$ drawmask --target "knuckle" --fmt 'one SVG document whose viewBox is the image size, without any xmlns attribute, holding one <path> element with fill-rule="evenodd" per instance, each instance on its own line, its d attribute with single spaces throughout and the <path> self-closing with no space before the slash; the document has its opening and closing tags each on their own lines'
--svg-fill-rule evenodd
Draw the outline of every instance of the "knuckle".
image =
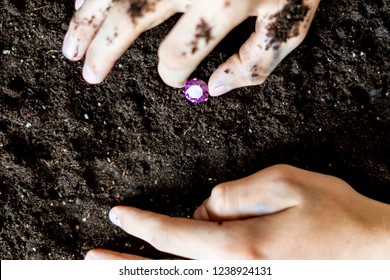
<svg viewBox="0 0 390 280">
<path fill-rule="evenodd" d="M 295 181 L 298 168 L 296 168 L 292 166 L 284 164 L 280 164 L 269 167 L 266 170 L 270 179 L 271 180 L 276 183 L 287 186 L 291 186 L 295 185 Z"/>
<path fill-rule="evenodd" d="M 211 193 L 210 200 L 209 209 L 213 212 L 217 214 L 220 213 L 224 213 L 230 209 L 228 194 L 229 184 L 227 183 L 222 183 L 213 188 L 213 189 Z"/>
<path fill-rule="evenodd" d="M 224 232 L 219 234 L 219 242 L 215 249 L 217 254 L 218 255 L 225 259 L 240 259 L 244 260 L 255 259 L 262 259 L 264 256 L 262 252 L 261 247 L 262 241 L 258 239 L 254 238 L 253 232 L 253 228 L 250 230 L 244 227 L 240 227 L 238 228 L 234 226 L 230 227 L 228 225 Z"/>
<path fill-rule="evenodd" d="M 247 244 L 249 245 L 244 245 L 236 249 L 238 249 L 235 253 L 239 259 L 253 260 L 264 259 L 265 259 L 265 255 L 263 254 L 261 250 L 259 250 L 256 246 Z"/>
<path fill-rule="evenodd" d="M 254 235 L 252 230 L 248 232 L 242 234 L 243 237 L 237 249 L 236 253 L 239 258 L 244 259 L 273 259 L 279 255 L 281 250 L 278 244 L 281 240 L 280 240 L 278 235 L 273 236 L 262 234 L 260 238 Z"/>
<path fill-rule="evenodd" d="M 266 252 L 263 242 L 259 242 L 258 240 L 253 240 L 253 238 L 241 238 L 241 241 L 237 240 L 229 247 L 227 251 L 231 254 L 231 258 L 248 260 L 269 259 L 270 257 Z M 248 242 L 248 240 L 254 241 L 252 242 Z"/>
</svg>

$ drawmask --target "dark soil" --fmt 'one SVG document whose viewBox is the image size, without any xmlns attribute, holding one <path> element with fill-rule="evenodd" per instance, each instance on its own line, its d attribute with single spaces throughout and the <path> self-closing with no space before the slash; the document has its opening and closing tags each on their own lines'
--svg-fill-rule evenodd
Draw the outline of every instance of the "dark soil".
<svg viewBox="0 0 390 280">
<path fill-rule="evenodd" d="M 311 170 L 334 175 L 344 179 L 362 194 L 390 204 L 390 160 L 389 25 L 389 0 L 345 1 L 328 0 L 322 2 L 306 39 L 299 48 L 286 58 L 262 86 L 244 88 L 195 106 L 188 103 L 180 91 L 164 85 L 156 72 L 158 45 L 177 20 L 177 15 L 164 24 L 143 34 L 120 60 L 106 81 L 97 87 L 86 84 L 81 77 L 81 62 L 70 62 L 63 57 L 60 51 L 62 40 L 73 12 L 73 2 L 4 0 L 1 7 L 0 24 L 0 148 L 0 259 L 81 259 L 88 249 L 99 247 L 153 257 L 161 255 L 142 241 L 127 235 L 108 221 L 107 213 L 111 207 L 120 204 L 135 206 L 175 216 L 190 216 L 217 183 L 242 177 L 275 163 L 286 163 Z M 193 75 L 206 80 L 217 66 L 235 52 L 253 30 L 254 19 L 249 19 L 233 31 L 199 67 Z"/>
</svg>

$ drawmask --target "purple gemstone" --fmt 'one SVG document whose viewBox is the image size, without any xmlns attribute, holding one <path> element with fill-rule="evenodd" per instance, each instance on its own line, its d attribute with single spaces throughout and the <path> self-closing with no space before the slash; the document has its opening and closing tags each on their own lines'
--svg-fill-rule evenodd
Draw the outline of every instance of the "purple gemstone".
<svg viewBox="0 0 390 280">
<path fill-rule="evenodd" d="M 203 81 L 196 78 L 189 80 L 185 83 L 184 90 L 184 94 L 186 98 L 190 101 L 194 103 L 200 103 L 206 101 L 207 101 L 209 93 L 208 92 L 208 88 L 207 84 Z"/>
</svg>

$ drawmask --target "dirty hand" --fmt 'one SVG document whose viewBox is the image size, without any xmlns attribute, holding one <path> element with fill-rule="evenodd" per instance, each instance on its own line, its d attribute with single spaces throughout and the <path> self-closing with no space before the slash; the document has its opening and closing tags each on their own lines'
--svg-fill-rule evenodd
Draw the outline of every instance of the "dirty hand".
<svg viewBox="0 0 390 280">
<path fill-rule="evenodd" d="M 195 212 L 194 219 L 174 218 L 130 207 L 120 206 L 113 208 L 110 213 L 110 219 L 127 232 L 148 242 L 159 250 L 187 258 L 200 259 L 349 259 L 390 258 L 390 206 L 365 197 L 356 192 L 346 183 L 338 178 L 308 171 L 285 165 L 276 165 L 239 180 L 221 184 L 214 188 L 211 195 Z M 141 257 L 99 249 L 95 249 L 87 252 L 86 259 L 140 259 Z"/>
<path fill-rule="evenodd" d="M 76 0 L 75 6 L 77 11 L 71 21 L 62 47 L 64 56 L 72 60 L 79 60 L 86 54 L 83 75 L 85 80 L 93 84 L 102 82 L 108 74 L 116 61 L 128 48 L 141 33 L 161 23 L 177 12 L 185 13 L 160 46 L 158 71 L 163 81 L 172 87 L 182 87 L 189 76 L 197 66 L 230 31 L 249 16 L 257 16 L 256 30 L 249 39 L 241 48 L 238 54 L 233 55 L 212 74 L 209 81 L 209 91 L 212 96 L 217 96 L 239 87 L 261 84 L 285 56 L 301 43 L 307 32 L 320 0 L 154 0 Z"/>
</svg>

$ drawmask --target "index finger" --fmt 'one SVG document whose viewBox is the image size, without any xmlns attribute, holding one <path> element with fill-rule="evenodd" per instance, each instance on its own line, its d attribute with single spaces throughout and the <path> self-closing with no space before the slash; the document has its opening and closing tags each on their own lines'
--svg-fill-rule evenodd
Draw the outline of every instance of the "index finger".
<svg viewBox="0 0 390 280">
<path fill-rule="evenodd" d="M 130 234 L 146 241 L 159 250 L 187 258 L 198 259 L 216 259 L 227 258 L 226 252 L 231 250 L 227 250 L 236 244 L 237 240 L 231 233 L 228 224 L 223 224 L 214 222 L 202 221 L 184 218 L 175 218 L 126 206 L 118 206 L 111 209 L 109 216 L 112 222 L 123 229 Z"/>
<path fill-rule="evenodd" d="M 104 21 L 112 5 L 112 0 L 86 0 L 78 11 L 74 15 L 69 25 L 68 31 L 65 36 L 62 48 L 63 55 L 71 60 L 80 60 L 86 52 L 90 43 L 98 30 Z"/>
</svg>

